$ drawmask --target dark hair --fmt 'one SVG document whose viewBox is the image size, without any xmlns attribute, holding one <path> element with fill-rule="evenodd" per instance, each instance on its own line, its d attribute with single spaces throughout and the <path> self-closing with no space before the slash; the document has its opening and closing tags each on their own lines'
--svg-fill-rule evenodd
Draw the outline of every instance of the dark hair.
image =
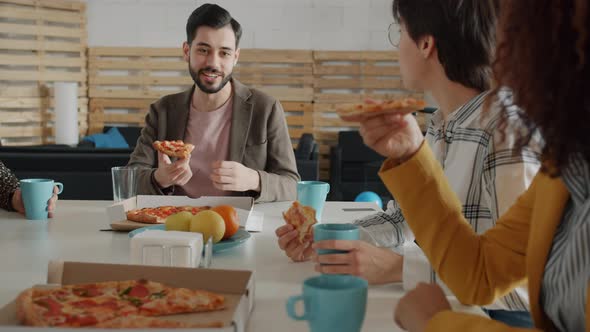
<svg viewBox="0 0 590 332">
<path fill-rule="evenodd" d="M 186 27 L 187 39 L 187 43 L 191 44 L 196 36 L 197 29 L 202 26 L 207 26 L 215 29 L 219 29 L 228 25 L 231 25 L 232 30 L 234 31 L 236 42 L 236 48 L 238 47 L 242 32 L 241 25 L 236 20 L 232 18 L 228 11 L 218 5 L 206 3 L 200 6 L 192 12 L 188 19 Z"/>
<path fill-rule="evenodd" d="M 524 110 L 519 114 L 523 124 L 523 129 L 517 140 L 517 147 L 523 147 L 529 143 L 537 128 L 545 141 L 542 152 L 544 161 L 542 170 L 552 176 L 557 176 L 569 163 L 572 157 L 581 156 L 585 161 L 590 162 L 590 136 L 588 132 L 590 120 L 590 44 L 588 39 L 590 31 L 590 7 L 587 0 L 519 0 L 502 3 L 501 32 L 502 37 L 497 52 L 497 58 L 493 66 L 498 85 L 511 87 L 513 94 L 513 103 Z M 506 128 L 508 119 L 504 117 L 500 129 Z"/>
<path fill-rule="evenodd" d="M 394 0 L 392 5 L 394 20 L 404 25 L 411 38 L 416 42 L 421 38 L 429 35 L 434 38 L 439 60 L 443 67 L 447 76 L 450 80 L 480 91 L 488 90 L 491 85 L 492 72 L 491 67 L 495 46 L 498 0 Z"/>
</svg>

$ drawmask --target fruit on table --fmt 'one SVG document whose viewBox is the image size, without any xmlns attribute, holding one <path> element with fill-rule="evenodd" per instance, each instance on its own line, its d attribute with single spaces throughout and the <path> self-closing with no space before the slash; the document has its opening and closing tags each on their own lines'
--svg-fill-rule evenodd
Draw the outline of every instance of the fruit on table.
<svg viewBox="0 0 590 332">
<path fill-rule="evenodd" d="M 211 236 L 213 243 L 217 243 L 223 238 L 225 231 L 225 222 L 221 215 L 214 211 L 210 210 L 202 211 L 191 217 L 190 226 L 190 231 L 195 232 L 202 233 L 204 242 L 206 242 Z"/>
<path fill-rule="evenodd" d="M 238 231 L 239 227 L 239 221 L 236 209 L 234 207 L 227 205 L 221 205 L 213 208 L 211 210 L 216 212 L 221 215 L 225 223 L 225 231 L 223 239 L 227 239 L 231 237 Z"/>
<path fill-rule="evenodd" d="M 193 214 L 187 211 L 183 211 L 178 213 L 168 216 L 165 221 L 165 229 L 168 231 L 190 231 L 190 225 Z"/>
</svg>

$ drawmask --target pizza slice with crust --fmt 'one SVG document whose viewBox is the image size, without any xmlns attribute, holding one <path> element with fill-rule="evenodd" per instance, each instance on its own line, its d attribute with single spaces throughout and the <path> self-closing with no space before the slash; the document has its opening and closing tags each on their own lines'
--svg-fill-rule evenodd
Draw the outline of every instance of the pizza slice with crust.
<svg viewBox="0 0 590 332">
<path fill-rule="evenodd" d="M 379 114 L 391 113 L 392 114 L 409 114 L 423 109 L 426 105 L 425 101 L 412 98 L 404 98 L 402 99 L 385 100 L 380 102 L 368 103 L 354 104 L 346 107 L 342 107 L 337 110 L 337 114 L 343 119 L 345 120 L 349 117 L 361 115 L 364 116 L 373 116 Z"/>
<path fill-rule="evenodd" d="M 156 150 L 161 152 L 171 157 L 182 158 L 188 158 L 193 150 L 195 145 L 188 143 L 184 143 L 182 140 L 168 141 L 169 140 L 159 141 L 158 140 L 153 142 L 153 146 Z"/>
</svg>

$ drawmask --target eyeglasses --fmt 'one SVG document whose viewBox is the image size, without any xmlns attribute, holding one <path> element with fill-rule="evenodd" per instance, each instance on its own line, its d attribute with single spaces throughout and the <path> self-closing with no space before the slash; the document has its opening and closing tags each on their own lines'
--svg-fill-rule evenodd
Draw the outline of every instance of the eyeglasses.
<svg viewBox="0 0 590 332">
<path fill-rule="evenodd" d="M 399 27 L 399 25 L 394 22 L 389 25 L 388 30 L 388 39 L 392 46 L 396 48 L 399 48 L 400 42 L 401 30 Z"/>
</svg>

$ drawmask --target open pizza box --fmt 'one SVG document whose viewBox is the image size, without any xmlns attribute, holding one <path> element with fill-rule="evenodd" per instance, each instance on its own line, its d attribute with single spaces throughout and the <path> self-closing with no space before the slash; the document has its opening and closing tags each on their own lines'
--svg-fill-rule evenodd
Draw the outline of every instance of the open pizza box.
<svg viewBox="0 0 590 332">
<path fill-rule="evenodd" d="M 127 220 L 126 211 L 148 207 L 169 206 L 208 206 L 229 205 L 235 207 L 238 214 L 240 225 L 249 231 L 248 220 L 252 212 L 254 201 L 253 197 L 234 197 L 230 196 L 226 197 L 209 196 L 205 196 L 198 198 L 192 198 L 185 196 L 169 196 L 147 195 L 137 195 L 137 196 L 115 203 L 107 208 L 107 214 L 111 228 L 118 231 L 130 231 L 139 228 L 154 225 L 131 221 Z"/>
<path fill-rule="evenodd" d="M 180 287 L 205 290 L 225 296 L 225 309 L 219 311 L 199 313 L 163 316 L 162 319 L 196 323 L 206 323 L 221 322 L 224 327 L 216 328 L 201 328 L 196 330 L 211 332 L 244 332 L 254 305 L 254 272 L 241 270 L 223 270 L 131 265 L 52 261 L 49 264 L 47 284 L 34 287 L 55 287 L 59 285 L 77 284 L 110 281 L 119 281 L 145 278 L 152 281 L 160 282 L 172 287 Z M 72 331 L 72 328 L 48 328 L 20 326 L 16 314 L 16 302 L 13 301 L 0 309 L 0 330 L 6 329 L 24 331 Z M 163 331 L 171 329 L 149 329 L 149 331 Z M 101 329 L 92 328 L 84 329 L 90 331 L 100 331 Z"/>
</svg>

